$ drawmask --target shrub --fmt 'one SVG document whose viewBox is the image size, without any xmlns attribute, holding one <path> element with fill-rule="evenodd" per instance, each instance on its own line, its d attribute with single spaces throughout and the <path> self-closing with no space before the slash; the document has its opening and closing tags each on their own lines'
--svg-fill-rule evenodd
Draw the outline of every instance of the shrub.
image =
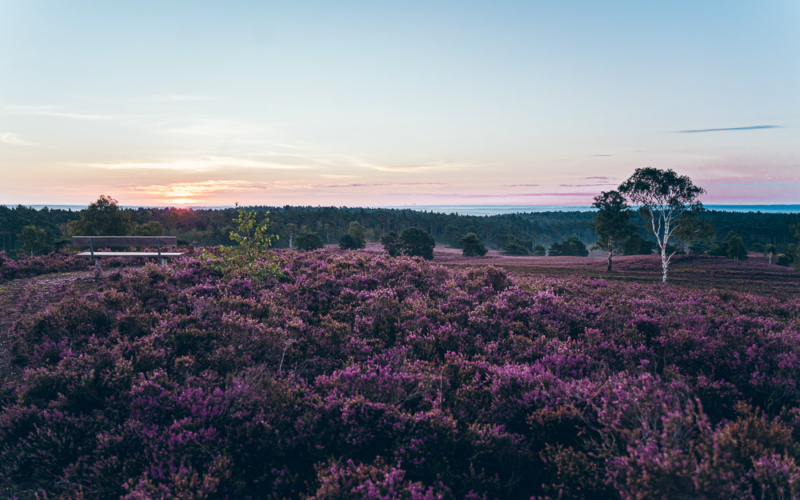
<svg viewBox="0 0 800 500">
<path fill-rule="evenodd" d="M 435 246 L 435 240 L 428 232 L 418 228 L 412 227 L 403 230 L 398 239 L 397 245 L 398 251 L 404 255 L 422 257 L 427 260 L 433 260 L 433 250 Z"/>
<path fill-rule="evenodd" d="M 576 235 L 562 242 L 557 242 L 552 244 L 547 255 L 554 256 L 588 256 L 589 252 L 586 246 Z"/>
<path fill-rule="evenodd" d="M 317 249 L 325 247 L 321 238 L 317 233 L 311 232 L 300 233 L 296 240 L 297 246 L 298 249 L 307 251 Z"/>
<path fill-rule="evenodd" d="M 460 246 L 462 249 L 462 255 L 466 257 L 485 256 L 487 252 L 487 249 L 481 239 L 474 233 L 467 233 L 464 237 L 460 239 Z"/>
</svg>

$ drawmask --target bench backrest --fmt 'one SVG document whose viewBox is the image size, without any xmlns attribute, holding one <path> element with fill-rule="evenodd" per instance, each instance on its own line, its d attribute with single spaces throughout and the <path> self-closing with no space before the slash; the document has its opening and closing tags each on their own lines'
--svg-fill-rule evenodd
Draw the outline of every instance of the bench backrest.
<svg viewBox="0 0 800 500">
<path fill-rule="evenodd" d="M 162 236 L 158 237 L 152 236 L 72 236 L 72 245 L 77 246 L 90 247 L 93 251 L 95 248 L 116 247 L 157 247 L 157 248 L 177 246 L 177 238 L 174 236 Z"/>
</svg>

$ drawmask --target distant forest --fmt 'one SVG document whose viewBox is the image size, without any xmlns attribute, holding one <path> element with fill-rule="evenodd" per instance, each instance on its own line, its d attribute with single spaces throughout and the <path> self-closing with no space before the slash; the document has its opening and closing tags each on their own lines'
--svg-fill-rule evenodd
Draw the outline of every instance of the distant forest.
<svg viewBox="0 0 800 500">
<path fill-rule="evenodd" d="M 269 212 L 271 232 L 280 236 L 274 245 L 278 247 L 288 247 L 293 239 L 301 233 L 314 232 L 327 244 L 334 244 L 346 233 L 351 222 L 357 221 L 365 228 L 367 241 L 379 241 L 380 237 L 391 231 L 399 232 L 408 227 L 416 227 L 426 230 L 441 244 L 456 246 L 459 239 L 468 232 L 476 233 L 490 248 L 501 248 L 511 235 L 531 246 L 547 246 L 576 236 L 589 246 L 598 239 L 590 225 L 596 212 L 540 212 L 479 216 L 438 213 L 405 209 L 382 209 L 331 207 L 277 207 L 257 206 L 247 208 L 259 212 L 260 221 Z M 236 212 L 234 208 L 222 209 L 139 208 L 120 210 L 127 221 L 129 234 L 141 234 L 149 230 L 177 236 L 180 244 L 215 245 L 232 243 L 228 238 Z M 796 243 L 794 225 L 800 225 L 800 214 L 783 214 L 752 212 L 747 213 L 708 211 L 702 216 L 713 225 L 718 242 L 732 232 L 741 237 L 751 251 L 760 251 L 767 243 L 773 243 L 782 252 L 791 244 Z M 19 236 L 25 226 L 34 226 L 45 231 L 50 246 L 56 248 L 68 244 L 70 233 L 69 222 L 80 219 L 80 211 L 47 208 L 38 210 L 20 206 L 13 208 L 0 205 L 0 236 L 3 250 L 9 253 L 21 247 Z M 640 225 L 640 237 L 652 241 L 652 233 L 637 216 L 633 220 Z"/>
</svg>

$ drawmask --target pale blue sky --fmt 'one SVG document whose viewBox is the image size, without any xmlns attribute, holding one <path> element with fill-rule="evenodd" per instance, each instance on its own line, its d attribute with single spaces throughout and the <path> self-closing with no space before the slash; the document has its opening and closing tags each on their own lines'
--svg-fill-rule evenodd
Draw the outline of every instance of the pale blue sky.
<svg viewBox="0 0 800 500">
<path fill-rule="evenodd" d="M 800 1 L 623 2 L 579 1 L 517 2 L 155 2 L 0 0 L 0 203 L 85 203 L 105 192 L 128 204 L 228 204 L 232 203 L 369 205 L 430 204 L 586 204 L 597 191 L 612 187 L 639 166 L 669 167 L 690 175 L 708 190 L 707 202 L 800 203 Z"/>
</svg>

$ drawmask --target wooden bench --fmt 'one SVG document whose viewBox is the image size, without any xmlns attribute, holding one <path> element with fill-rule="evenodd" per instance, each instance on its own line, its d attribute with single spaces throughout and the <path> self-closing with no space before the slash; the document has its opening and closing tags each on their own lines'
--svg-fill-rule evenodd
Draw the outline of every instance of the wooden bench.
<svg viewBox="0 0 800 500">
<path fill-rule="evenodd" d="M 177 246 L 177 238 L 173 236 L 163 236 L 159 237 L 143 236 L 73 236 L 72 245 L 78 247 L 89 247 L 90 251 L 81 253 L 78 255 L 94 258 L 97 267 L 101 258 L 116 257 L 154 257 L 160 259 L 161 265 L 165 265 L 167 258 L 182 256 L 183 252 L 162 252 L 162 248 Z M 106 248 L 109 247 L 157 247 L 157 252 L 103 252 L 95 251 L 95 248 Z"/>
</svg>

